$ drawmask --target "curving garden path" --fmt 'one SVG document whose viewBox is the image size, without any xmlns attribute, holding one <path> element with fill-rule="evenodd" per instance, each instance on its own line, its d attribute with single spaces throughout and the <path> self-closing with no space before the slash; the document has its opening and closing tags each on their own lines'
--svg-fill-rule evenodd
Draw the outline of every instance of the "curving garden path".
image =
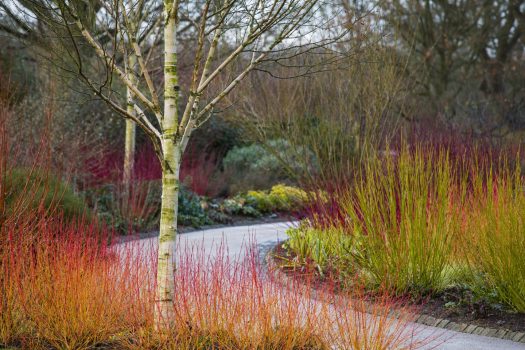
<svg viewBox="0 0 525 350">
<path fill-rule="evenodd" d="M 243 252 L 247 244 L 255 241 L 263 257 L 273 246 L 286 239 L 285 230 L 294 223 L 272 223 L 270 224 L 261 224 L 246 226 L 239 226 L 208 229 L 181 234 L 179 238 L 182 242 L 202 244 L 206 247 L 206 251 L 214 252 L 213 248 L 222 242 L 225 242 L 225 251 L 232 261 L 243 256 Z M 525 350 L 525 344 L 501 339 L 471 334 L 462 333 L 423 325 L 417 325 L 418 332 L 418 336 L 427 337 L 432 335 L 439 334 L 441 339 L 439 344 L 433 344 L 433 348 L 448 350 Z M 142 246 L 144 247 L 150 247 L 155 245 L 156 237 L 141 240 L 142 243 L 149 243 Z"/>
</svg>

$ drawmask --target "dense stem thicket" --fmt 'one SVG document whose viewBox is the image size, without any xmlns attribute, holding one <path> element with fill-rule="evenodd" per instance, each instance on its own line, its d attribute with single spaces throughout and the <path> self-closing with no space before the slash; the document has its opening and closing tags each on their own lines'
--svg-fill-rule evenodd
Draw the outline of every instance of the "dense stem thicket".
<svg viewBox="0 0 525 350">
<path fill-rule="evenodd" d="M 421 297 L 459 289 L 468 291 L 475 298 L 507 310 L 525 312 L 525 276 L 524 269 L 525 229 L 523 220 L 525 201 L 523 172 L 519 161 L 520 155 L 492 156 L 472 150 L 470 159 L 450 160 L 450 151 L 445 148 L 435 149 L 427 145 L 387 152 L 380 157 L 367 162 L 352 185 L 344 190 L 318 199 L 320 207 L 334 203 L 339 209 L 338 216 L 327 210 L 313 210 L 308 221 L 298 228 L 290 230 L 287 246 L 301 264 L 313 264 L 322 275 L 329 274 L 345 287 L 353 288 L 356 274 L 370 290 L 381 291 L 385 289 L 396 294 Z"/>
<path fill-rule="evenodd" d="M 334 43 L 345 36 L 349 30 L 326 14 L 334 9 L 329 0 L 265 0 L 261 1 L 213 0 L 186 1 L 181 0 L 147 1 L 142 0 L 114 1 L 107 0 L 82 6 L 66 1 L 39 0 L 31 3 L 16 2 L 21 12 L 29 18 L 37 18 L 36 23 L 28 21 L 25 27 L 37 26 L 64 55 L 59 58 L 67 57 L 66 72 L 72 72 L 98 97 L 107 103 L 115 112 L 139 126 L 151 140 L 162 166 L 162 204 L 160 224 L 156 305 L 157 325 L 169 323 L 172 318 L 171 304 L 176 293 L 173 275 L 175 271 L 174 253 L 177 228 L 177 206 L 181 160 L 192 133 L 209 119 L 227 96 L 251 71 L 272 61 L 287 60 L 312 50 L 320 55 L 333 54 L 338 50 Z M 133 124 L 127 123 L 127 130 L 125 183 L 131 179 L 133 138 Z M 190 79 L 181 85 L 181 66 L 178 55 L 182 52 L 189 52 L 193 59 L 183 67 L 190 67 Z M 154 68 L 155 56 L 163 57 L 163 70 Z M 123 86 L 128 92 L 127 101 L 123 101 L 118 92 Z M 157 48 L 162 41 L 164 53 L 159 55 Z M 308 28 L 308 35 L 304 35 L 303 28 Z M 123 68 L 121 62 L 127 62 Z"/>
</svg>

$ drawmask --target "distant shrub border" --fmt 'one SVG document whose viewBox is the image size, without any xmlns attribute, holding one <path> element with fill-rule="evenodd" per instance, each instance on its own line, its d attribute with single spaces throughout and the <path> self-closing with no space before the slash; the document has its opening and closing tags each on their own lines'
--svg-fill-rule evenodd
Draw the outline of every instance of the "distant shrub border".
<svg viewBox="0 0 525 350">
<path fill-rule="evenodd" d="M 301 211 L 310 199 L 310 195 L 302 189 L 282 184 L 274 185 L 270 190 L 250 191 L 227 198 L 209 198 L 196 194 L 183 184 L 179 193 L 179 224 L 184 227 L 198 228 L 220 224 L 230 224 L 248 219 L 253 220 L 260 220 L 268 217 L 276 218 L 286 214 L 292 215 Z M 114 183 L 96 187 L 84 192 L 87 201 L 100 220 L 120 233 L 139 232 L 145 232 L 153 230 L 158 224 L 160 213 L 160 182 L 156 180 L 136 180 L 127 192 L 122 183 Z"/>
<path fill-rule="evenodd" d="M 13 211 L 19 213 L 28 212 L 37 209 L 48 211 L 62 215 L 66 220 L 74 220 L 85 216 L 88 212 L 88 208 L 82 197 L 75 193 L 69 184 L 50 172 L 38 169 L 26 168 L 18 167 L 6 172 L 3 182 L 3 187 L 2 199 L 6 215 L 14 215 Z"/>
</svg>

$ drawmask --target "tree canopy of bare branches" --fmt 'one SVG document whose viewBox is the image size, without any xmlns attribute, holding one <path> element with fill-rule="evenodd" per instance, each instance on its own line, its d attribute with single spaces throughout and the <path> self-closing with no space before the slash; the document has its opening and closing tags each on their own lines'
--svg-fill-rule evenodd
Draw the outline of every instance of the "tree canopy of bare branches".
<svg viewBox="0 0 525 350">
<path fill-rule="evenodd" d="M 4 30 L 23 39 L 37 32 L 52 45 L 49 59 L 80 79 L 96 96 L 104 101 L 118 114 L 139 126 L 149 137 L 161 162 L 163 171 L 163 186 L 157 274 L 157 322 L 158 326 L 172 319 L 171 301 L 175 292 L 173 280 L 179 174 L 181 159 L 192 133 L 214 115 L 226 96 L 254 69 L 262 70 L 270 62 L 286 66 L 287 62 L 307 52 L 315 52 L 319 55 L 336 52 L 339 47 L 335 44 L 349 32 L 330 11 L 334 11 L 329 0 L 203 0 L 195 1 L 173 0 L 14 0 L 2 8 L 12 25 Z M 183 67 L 179 61 L 181 54 L 192 56 L 188 67 Z M 188 74 L 184 80 L 181 74 L 184 68 Z M 301 67 L 306 69 L 305 74 L 312 71 L 313 67 Z M 122 86 L 128 91 L 127 98 L 122 92 Z"/>
</svg>

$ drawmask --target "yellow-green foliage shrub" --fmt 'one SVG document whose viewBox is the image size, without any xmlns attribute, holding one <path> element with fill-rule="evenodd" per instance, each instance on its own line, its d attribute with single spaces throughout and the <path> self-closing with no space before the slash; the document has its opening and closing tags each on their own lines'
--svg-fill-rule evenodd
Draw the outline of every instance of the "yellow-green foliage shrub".
<svg viewBox="0 0 525 350">
<path fill-rule="evenodd" d="M 340 274 L 341 282 L 344 282 L 344 277 L 355 272 L 350 269 L 353 266 L 351 257 L 359 243 L 352 236 L 345 234 L 340 227 L 335 226 L 319 229 L 312 227 L 307 222 L 303 222 L 298 228 L 292 228 L 287 231 L 289 239 L 284 246 L 295 253 L 299 259 L 296 263 L 303 264 L 314 263 L 318 271 L 322 274 L 327 270 L 334 269 Z"/>
<path fill-rule="evenodd" d="M 291 211 L 299 209 L 304 206 L 308 199 L 308 194 L 303 190 L 295 187 L 279 184 L 272 187 L 271 191 L 248 191 L 246 195 L 246 202 L 262 213 Z"/>
<path fill-rule="evenodd" d="M 256 209 L 262 213 L 265 213 L 274 211 L 274 207 L 271 201 L 267 192 L 263 191 L 248 191 L 246 195 L 246 203 Z"/>
<path fill-rule="evenodd" d="M 277 185 L 273 186 L 269 194 L 270 200 L 279 211 L 287 211 L 297 209 L 303 206 L 307 202 L 308 198 L 308 194 L 303 190 L 299 188 L 280 184 Z"/>
</svg>

